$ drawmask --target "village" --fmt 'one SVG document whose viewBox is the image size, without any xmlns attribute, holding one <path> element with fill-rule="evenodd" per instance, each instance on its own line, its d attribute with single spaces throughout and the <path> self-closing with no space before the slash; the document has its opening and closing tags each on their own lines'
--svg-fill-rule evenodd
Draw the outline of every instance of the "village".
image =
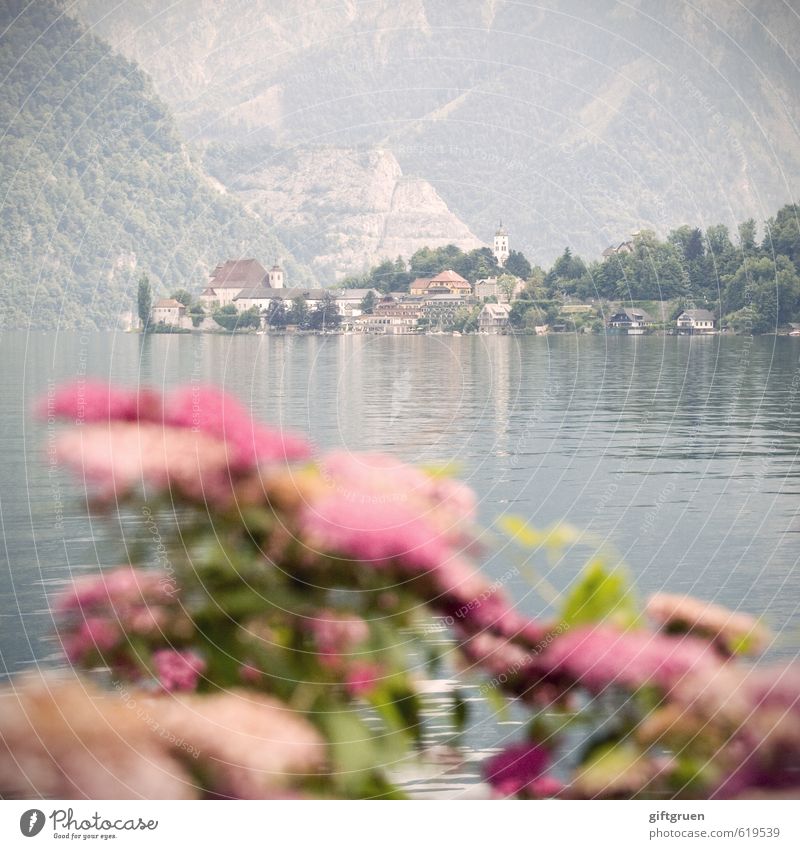
<svg viewBox="0 0 800 849">
<path fill-rule="evenodd" d="M 643 308 L 595 301 L 584 303 L 566 297 L 554 320 L 515 326 L 513 312 L 515 303 L 530 297 L 525 280 L 509 272 L 481 278 L 472 283 L 452 269 L 411 281 L 407 291 L 380 291 L 375 288 L 302 288 L 287 285 L 285 271 L 276 263 L 267 269 L 256 258 L 228 259 L 214 268 L 203 291 L 192 304 L 186 297 L 158 299 L 151 306 L 148 328 L 151 332 L 220 332 L 227 331 L 407 335 L 427 333 L 536 334 L 571 331 L 642 335 L 655 332 L 705 336 L 719 332 L 714 314 L 706 309 L 684 309 L 671 319 L 663 313 L 655 316 Z M 492 255 L 502 270 L 510 255 L 509 232 L 500 224 L 494 235 Z M 632 250 L 630 241 L 605 250 L 604 258 Z"/>
</svg>

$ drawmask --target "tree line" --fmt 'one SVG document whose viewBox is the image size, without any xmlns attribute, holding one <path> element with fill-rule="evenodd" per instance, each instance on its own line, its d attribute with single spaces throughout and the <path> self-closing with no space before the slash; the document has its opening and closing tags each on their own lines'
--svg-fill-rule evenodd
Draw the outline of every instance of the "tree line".
<svg viewBox="0 0 800 849">
<path fill-rule="evenodd" d="M 383 292 L 406 292 L 416 277 L 431 277 L 450 267 L 473 284 L 481 278 L 512 274 L 526 281 L 525 289 L 511 313 L 512 323 L 524 327 L 526 310 L 536 308 L 535 324 L 555 321 L 563 303 L 609 301 L 625 304 L 647 301 L 675 301 L 675 312 L 690 308 L 709 308 L 723 324 L 739 332 L 767 333 L 800 319 L 800 204 L 787 204 L 763 223 L 763 235 L 759 240 L 757 223 L 752 219 L 742 222 L 733 235 L 725 224 L 716 224 L 703 229 L 686 225 L 674 229 L 663 239 L 647 229 L 635 235 L 621 251 L 601 260 L 587 261 L 567 248 L 547 269 L 534 265 L 520 252 L 514 251 L 501 269 L 488 247 L 465 252 L 453 245 L 418 250 L 410 259 L 385 260 L 364 275 L 347 277 L 341 284 L 348 287 L 371 287 Z"/>
</svg>

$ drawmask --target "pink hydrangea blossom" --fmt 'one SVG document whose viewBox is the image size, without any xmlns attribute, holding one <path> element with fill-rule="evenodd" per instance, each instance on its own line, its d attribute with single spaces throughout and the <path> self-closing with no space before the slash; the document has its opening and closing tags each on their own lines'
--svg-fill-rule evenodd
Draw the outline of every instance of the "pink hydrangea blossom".
<svg viewBox="0 0 800 849">
<path fill-rule="evenodd" d="M 157 420 L 161 413 L 161 399 L 158 393 L 147 388 L 127 389 L 117 387 L 101 381 L 88 379 L 74 382 L 61 386 L 37 404 L 37 413 L 42 418 L 55 418 L 68 420 L 74 424 L 107 423 L 111 421 L 124 421 Z"/>
<path fill-rule="evenodd" d="M 311 633 L 320 652 L 329 655 L 340 655 L 351 651 L 365 642 L 369 637 L 369 627 L 363 619 L 355 615 L 342 613 L 333 610 L 325 609 L 319 611 L 315 617 L 302 621 L 302 626 L 307 628 Z"/>
<path fill-rule="evenodd" d="M 282 798 L 296 781 L 326 772 L 329 747 L 314 726 L 300 713 L 290 709 L 273 698 L 243 689 L 232 689 L 208 694 L 176 694 L 170 698 L 153 697 L 142 704 L 147 716 L 153 718 L 158 726 L 191 746 L 207 774 L 210 793 L 219 797 L 249 799 Z"/>
<path fill-rule="evenodd" d="M 324 456 L 320 462 L 321 475 L 335 497 L 354 505 L 392 505 L 399 509 L 403 508 L 424 520 L 454 545 L 467 545 L 473 541 L 466 530 L 475 517 L 477 503 L 474 493 L 464 484 L 444 477 L 432 475 L 417 467 L 406 464 L 393 457 L 378 453 L 352 453 L 337 451 Z"/>
<path fill-rule="evenodd" d="M 82 621 L 76 630 L 64 635 L 62 645 L 66 656 L 71 663 L 79 663 L 95 653 L 102 654 L 109 651 L 117 645 L 122 636 L 119 626 L 114 622 L 106 618 L 96 617 L 89 617 Z"/>
<path fill-rule="evenodd" d="M 550 753 L 541 745 L 532 743 L 522 743 L 507 748 L 487 761 L 484 768 L 484 777 L 492 787 L 505 797 L 519 794 L 543 778 L 544 773 L 550 764 Z M 547 785 L 548 789 L 555 785 Z"/>
<path fill-rule="evenodd" d="M 597 693 L 612 685 L 619 685 L 634 689 L 652 683 L 667 692 L 688 675 L 705 671 L 712 672 L 718 668 L 721 661 L 706 642 L 690 636 L 672 637 L 645 631 L 630 631 L 622 632 L 606 626 L 573 628 L 558 637 L 540 657 L 537 664 L 543 674 L 576 682 Z"/>
<path fill-rule="evenodd" d="M 178 691 L 192 691 L 196 689 L 199 678 L 206 668 L 205 662 L 195 651 L 179 651 L 172 649 L 159 649 L 153 653 L 153 662 L 158 679 L 163 689 L 169 692 Z"/>
<path fill-rule="evenodd" d="M 755 707 L 784 708 L 795 713 L 800 713 L 800 664 L 796 663 L 785 665 L 769 665 L 748 669 L 742 683 L 742 688 L 747 695 L 749 703 Z"/>
<path fill-rule="evenodd" d="M 101 608 L 110 605 L 115 608 L 124 609 L 147 603 L 172 601 L 175 590 L 174 584 L 164 571 L 139 569 L 129 566 L 123 566 L 98 573 L 75 578 L 69 587 L 59 594 L 53 604 L 57 613 L 64 614 L 74 611 L 85 611 Z"/>
<path fill-rule="evenodd" d="M 374 663 L 358 661 L 350 665 L 346 673 L 345 684 L 347 690 L 350 695 L 354 697 L 362 697 L 369 694 L 384 675 L 382 668 L 378 665 Z"/>
<path fill-rule="evenodd" d="M 164 405 L 164 424 L 187 429 L 222 441 L 226 444 L 231 468 L 235 471 L 248 470 L 261 463 L 283 460 L 302 460 L 310 457 L 311 449 L 309 443 L 300 437 L 254 423 L 249 411 L 236 399 L 213 386 L 190 386 L 178 388 L 167 395 Z"/>
<path fill-rule="evenodd" d="M 123 497 L 138 487 L 147 486 L 157 489 L 170 488 L 196 500 L 216 502 L 232 497 L 227 452 L 224 444 L 205 435 L 175 428 L 165 428 L 158 424 L 120 423 L 108 426 L 92 425 L 60 434 L 56 442 L 56 450 L 59 460 L 96 488 L 100 498 Z"/>
<path fill-rule="evenodd" d="M 406 507 L 377 502 L 358 504 L 332 494 L 303 509 L 300 518 L 300 526 L 310 545 L 319 550 L 370 563 L 376 566 L 385 566 L 393 562 L 408 569 L 414 574 L 433 569 L 449 557 L 450 550 L 443 536 L 420 515 Z"/>
<path fill-rule="evenodd" d="M 51 673 L 45 676 L 28 674 L 0 687 L 0 798 L 78 799 L 85 803 L 87 799 L 155 799 L 189 799 L 198 796 L 197 781 L 185 767 L 183 761 L 167 742 L 160 725 L 150 721 L 151 713 L 141 709 L 139 698 L 122 700 L 115 692 L 99 689 L 89 680 L 63 674 Z M 178 726 L 170 729 L 176 740 L 181 736 L 182 729 Z"/>
<path fill-rule="evenodd" d="M 754 617 L 748 614 L 729 610 L 725 607 L 688 596 L 665 593 L 658 593 L 649 598 L 646 609 L 649 616 L 660 625 L 670 629 L 678 629 L 696 633 L 710 638 L 716 641 L 722 650 L 732 653 L 739 645 L 744 645 L 749 653 L 758 654 L 766 647 L 770 637 L 768 630 Z"/>
<path fill-rule="evenodd" d="M 508 687 L 514 689 L 516 680 L 524 680 L 523 689 L 527 687 L 527 672 L 535 662 L 535 656 L 525 648 L 487 631 L 476 634 L 465 634 L 462 628 L 458 628 L 455 632 L 461 636 L 460 648 L 466 658 L 492 677 L 491 685 L 500 689 Z"/>
<path fill-rule="evenodd" d="M 182 387 L 168 394 L 164 400 L 153 389 L 126 390 L 96 381 L 80 381 L 60 388 L 39 404 L 40 415 L 68 420 L 88 427 L 63 434 L 57 446 L 59 458 L 93 483 L 105 487 L 108 493 L 125 491 L 139 482 L 159 487 L 174 485 L 182 486 L 189 496 L 197 497 L 209 488 L 213 496 L 230 489 L 231 476 L 254 470 L 259 464 L 305 459 L 310 456 L 310 444 L 302 438 L 254 423 L 248 411 L 234 398 L 213 387 Z M 205 474 L 209 480 L 204 488 L 198 479 Z"/>
</svg>

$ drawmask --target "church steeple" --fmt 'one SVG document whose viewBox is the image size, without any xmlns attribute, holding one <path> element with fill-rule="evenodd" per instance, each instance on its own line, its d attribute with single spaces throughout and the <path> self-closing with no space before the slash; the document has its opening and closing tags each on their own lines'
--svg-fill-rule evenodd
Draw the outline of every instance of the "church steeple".
<svg viewBox="0 0 800 849">
<path fill-rule="evenodd" d="M 509 244 L 509 234 L 503 225 L 501 220 L 495 234 L 493 252 L 496 260 L 500 267 L 504 265 L 510 253 Z"/>
<path fill-rule="evenodd" d="M 269 287 L 277 289 L 284 287 L 284 273 L 282 268 L 278 264 L 277 259 L 268 274 Z"/>
</svg>

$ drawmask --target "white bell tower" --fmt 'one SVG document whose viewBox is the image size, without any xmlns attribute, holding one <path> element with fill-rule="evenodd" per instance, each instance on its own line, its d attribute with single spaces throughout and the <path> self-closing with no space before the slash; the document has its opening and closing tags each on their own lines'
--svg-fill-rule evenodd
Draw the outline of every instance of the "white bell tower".
<svg viewBox="0 0 800 849">
<path fill-rule="evenodd" d="M 268 273 L 269 288 L 279 289 L 284 288 L 284 273 L 281 267 L 276 262 Z"/>
<path fill-rule="evenodd" d="M 494 237 L 494 245 L 493 252 L 497 262 L 500 266 L 504 265 L 510 254 L 509 243 L 509 234 L 503 226 L 501 221 Z"/>
</svg>

